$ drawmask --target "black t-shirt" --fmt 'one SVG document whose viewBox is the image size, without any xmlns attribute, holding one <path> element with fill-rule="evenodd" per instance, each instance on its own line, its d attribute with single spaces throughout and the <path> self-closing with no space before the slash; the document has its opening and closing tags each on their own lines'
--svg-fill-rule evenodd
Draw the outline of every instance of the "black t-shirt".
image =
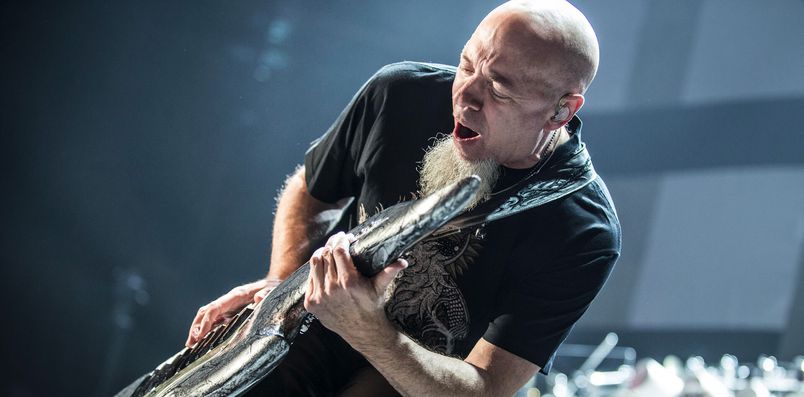
<svg viewBox="0 0 804 397">
<path fill-rule="evenodd" d="M 582 189 L 558 200 L 459 234 L 420 243 L 409 254 L 410 265 L 395 282 L 395 292 L 386 309 L 388 315 L 400 329 L 430 348 L 445 354 L 465 357 L 480 337 L 539 366 L 545 374 L 549 370 L 555 351 L 604 284 L 620 252 L 620 229 L 615 210 L 603 180 L 597 178 Z M 404 62 L 385 66 L 363 86 L 325 135 L 314 142 L 306 154 L 305 168 L 309 193 L 320 200 L 332 203 L 348 197 L 354 198 L 341 220 L 340 229 L 344 230 L 358 223 L 357 209 L 360 205 L 369 211 L 390 206 L 411 197 L 417 190 L 418 166 L 434 137 L 452 132 L 451 89 L 455 68 L 443 65 Z M 550 163 L 563 161 L 580 146 L 580 122 L 576 117 L 570 125 L 572 139 L 556 149 Z M 495 192 L 515 183 L 532 171 L 503 168 Z"/>
</svg>

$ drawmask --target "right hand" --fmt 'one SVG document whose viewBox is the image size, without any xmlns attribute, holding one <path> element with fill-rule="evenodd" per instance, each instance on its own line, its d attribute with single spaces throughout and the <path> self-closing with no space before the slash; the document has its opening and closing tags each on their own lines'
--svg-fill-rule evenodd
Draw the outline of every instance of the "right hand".
<svg viewBox="0 0 804 397">
<path fill-rule="evenodd" d="M 258 303 L 264 299 L 282 280 L 271 278 L 267 278 L 233 288 L 232 290 L 206 305 L 199 308 L 190 328 L 188 338 L 185 344 L 187 347 L 191 347 L 204 337 L 214 326 L 230 319 L 236 314 L 245 306 L 252 302 Z"/>
</svg>

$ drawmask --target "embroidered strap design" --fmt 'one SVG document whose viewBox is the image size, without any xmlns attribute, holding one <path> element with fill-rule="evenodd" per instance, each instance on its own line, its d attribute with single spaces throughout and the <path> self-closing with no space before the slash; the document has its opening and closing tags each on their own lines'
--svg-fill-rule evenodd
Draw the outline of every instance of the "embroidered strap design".
<svg viewBox="0 0 804 397">
<path fill-rule="evenodd" d="M 570 194 L 582 188 L 595 179 L 597 175 L 590 160 L 581 167 L 565 170 L 554 178 L 532 182 L 512 195 L 487 216 L 487 221 L 492 221 L 506 217 L 555 200 Z"/>
<path fill-rule="evenodd" d="M 581 144 L 576 152 L 565 161 L 559 164 L 555 164 L 532 176 L 520 182 L 510 190 L 514 193 L 500 197 L 494 197 L 465 214 L 458 217 L 441 228 L 431 237 L 438 237 L 453 233 L 465 228 L 501 219 L 553 201 L 566 196 L 581 189 L 598 177 L 595 171 L 585 145 Z"/>
</svg>

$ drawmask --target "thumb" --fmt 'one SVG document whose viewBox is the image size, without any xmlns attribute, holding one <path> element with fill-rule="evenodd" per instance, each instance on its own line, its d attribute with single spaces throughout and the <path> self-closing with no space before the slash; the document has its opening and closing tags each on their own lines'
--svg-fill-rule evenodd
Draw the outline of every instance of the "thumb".
<svg viewBox="0 0 804 397">
<path fill-rule="evenodd" d="M 404 259 L 399 259 L 393 263 L 388 266 L 381 272 L 374 276 L 373 281 L 374 286 L 375 290 L 381 293 L 386 289 L 392 280 L 396 277 L 399 272 L 408 267 L 408 262 Z"/>
<path fill-rule="evenodd" d="M 264 288 L 255 294 L 253 299 L 254 303 L 258 303 L 265 299 L 265 298 L 271 290 L 268 288 Z"/>
</svg>

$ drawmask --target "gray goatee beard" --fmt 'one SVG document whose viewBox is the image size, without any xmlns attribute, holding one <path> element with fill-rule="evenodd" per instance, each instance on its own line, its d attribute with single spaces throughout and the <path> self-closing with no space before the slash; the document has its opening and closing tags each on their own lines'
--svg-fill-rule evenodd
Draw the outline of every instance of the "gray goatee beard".
<svg viewBox="0 0 804 397">
<path fill-rule="evenodd" d="M 436 143 L 426 150 L 422 163 L 419 169 L 420 177 L 419 181 L 420 195 L 426 196 L 441 188 L 449 185 L 473 174 L 478 175 L 481 179 L 481 184 L 478 193 L 468 206 L 466 210 L 472 209 L 478 204 L 488 199 L 500 173 L 500 166 L 492 159 L 476 161 L 468 161 L 460 157 L 451 135 L 443 135 L 436 138 Z"/>
</svg>

